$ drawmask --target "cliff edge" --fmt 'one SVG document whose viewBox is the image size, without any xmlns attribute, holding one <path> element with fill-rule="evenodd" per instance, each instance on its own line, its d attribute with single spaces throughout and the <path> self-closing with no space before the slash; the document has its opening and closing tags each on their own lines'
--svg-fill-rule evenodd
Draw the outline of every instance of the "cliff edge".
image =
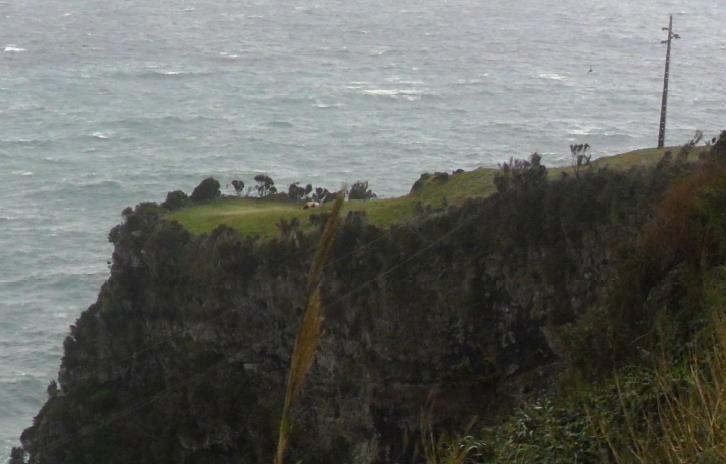
<svg viewBox="0 0 726 464">
<path fill-rule="evenodd" d="M 370 223 L 364 212 L 350 212 L 341 227 L 323 277 L 324 335 L 301 399 L 294 407 L 290 462 L 341 463 L 391 463 L 412 461 L 424 410 L 438 427 L 463 430 L 474 416 L 483 424 L 494 424 L 524 399 L 548 393 L 563 362 L 559 342 L 552 334 L 603 300 L 620 258 L 620 246 L 637 234 L 670 183 L 694 169 L 683 163 L 665 163 L 654 168 L 623 171 L 601 169 L 551 180 L 536 174 L 489 196 L 418 214 L 410 222 L 383 227 Z M 271 238 L 253 238 L 223 225 L 206 234 L 194 235 L 156 204 L 142 204 L 124 214 L 124 221 L 108 235 L 114 246 L 111 274 L 95 302 L 82 314 L 66 339 L 58 381 L 49 387 L 49 399 L 22 437 L 22 448 L 14 450 L 11 463 L 271 463 L 290 355 L 306 296 L 306 275 L 320 232 L 316 215 L 310 231 L 288 231 Z"/>
</svg>

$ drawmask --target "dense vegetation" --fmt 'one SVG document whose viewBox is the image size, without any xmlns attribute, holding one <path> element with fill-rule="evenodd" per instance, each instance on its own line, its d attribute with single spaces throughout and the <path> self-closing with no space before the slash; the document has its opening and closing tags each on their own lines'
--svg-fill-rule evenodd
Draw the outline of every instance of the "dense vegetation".
<svg viewBox="0 0 726 464">
<path fill-rule="evenodd" d="M 323 275 L 322 299 L 327 314 L 318 356 L 292 419 L 288 462 L 350 463 L 363 442 L 371 451 L 370 462 L 719 462 L 723 448 L 723 352 L 724 254 L 726 247 L 726 133 L 713 149 L 638 153 L 580 166 L 579 175 L 544 167 L 538 156 L 502 165 L 502 169 L 422 176 L 407 197 L 369 202 L 351 201 Z M 124 223 L 109 233 L 115 249 L 111 276 L 95 304 L 80 317 L 66 340 L 59 382 L 49 387 L 49 399 L 13 454 L 13 464 L 190 462 L 271 462 L 290 353 L 306 289 L 306 274 L 328 210 L 302 211 L 298 202 L 251 199 L 192 199 L 173 191 L 163 206 L 148 203 L 124 211 Z M 215 198 L 218 187 L 203 190 Z M 430 409 L 419 415 L 429 398 Z"/>
<path fill-rule="evenodd" d="M 498 425 L 478 429 L 461 438 L 428 440 L 427 462 L 442 463 L 672 463 L 726 463 L 726 233 L 726 131 L 708 154 L 695 165 L 684 164 L 694 144 L 688 144 L 674 157 L 666 153 L 653 173 L 665 181 L 667 172 L 682 171 L 668 186 L 655 206 L 652 217 L 640 229 L 638 234 L 613 245 L 617 262 L 616 271 L 607 284 L 605 298 L 574 321 L 558 328 L 552 335 L 565 367 L 554 390 L 533 398 Z"/>
<path fill-rule="evenodd" d="M 383 227 L 411 222 L 426 212 L 443 211 L 449 206 L 461 205 L 466 199 L 487 197 L 496 191 L 495 176 L 499 169 L 480 168 L 469 172 L 459 170 L 449 173 L 423 174 L 414 184 L 410 194 L 394 198 L 384 198 L 373 201 L 361 201 L 356 198 L 374 199 L 375 195 L 368 188 L 367 182 L 355 182 L 350 189 L 352 201 L 346 202 L 343 210 L 365 212 L 369 223 Z M 302 229 L 309 230 L 309 217 L 319 214 L 320 210 L 303 210 L 299 202 L 306 198 L 299 196 L 299 190 L 306 191 L 308 186 L 303 187 L 297 183 L 292 183 L 288 189 L 290 196 L 275 195 L 263 197 L 225 197 L 212 202 L 184 203 L 185 208 L 179 210 L 179 202 L 173 203 L 167 198 L 167 204 L 175 205 L 168 209 L 175 211 L 168 218 L 179 222 L 194 234 L 208 233 L 221 224 L 229 226 L 247 235 L 270 237 L 277 235 L 280 219 L 291 223 L 295 218 Z M 606 168 L 618 171 L 641 167 L 653 167 L 670 150 L 679 151 L 675 149 L 647 149 L 599 159 L 579 168 L 583 172 Z M 556 179 L 564 175 L 573 175 L 573 168 L 551 168 L 547 172 L 549 179 Z M 311 190 L 310 199 L 323 202 L 330 195 L 327 189 L 318 187 Z M 689 160 L 696 160 L 705 147 L 697 147 Z M 321 211 L 326 211 L 330 206 L 323 205 Z M 184 192 L 171 192 L 177 196 Z"/>
</svg>

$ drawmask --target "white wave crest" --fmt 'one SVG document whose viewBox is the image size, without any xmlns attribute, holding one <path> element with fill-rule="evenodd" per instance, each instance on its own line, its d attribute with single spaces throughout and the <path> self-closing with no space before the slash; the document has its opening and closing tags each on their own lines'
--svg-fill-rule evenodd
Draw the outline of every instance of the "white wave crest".
<svg viewBox="0 0 726 464">
<path fill-rule="evenodd" d="M 106 140 L 110 139 L 110 135 L 106 134 L 102 132 L 95 132 L 91 134 L 92 136 L 93 137 L 100 140 Z"/>
<path fill-rule="evenodd" d="M 326 103 L 318 101 L 317 101 L 315 105 L 314 104 L 315 107 L 320 109 L 337 108 L 342 106 L 342 104 L 338 102 L 334 103 Z"/>
<path fill-rule="evenodd" d="M 566 76 L 555 73 L 540 73 L 538 76 L 539 78 L 551 80 L 562 81 L 569 79 Z"/>
<path fill-rule="evenodd" d="M 568 131 L 570 135 L 581 136 L 585 136 L 594 134 L 598 129 L 597 127 L 591 126 L 578 126 Z"/>
<path fill-rule="evenodd" d="M 422 89 L 368 89 L 363 91 L 363 94 L 380 97 L 388 97 L 398 99 L 403 99 L 413 101 L 420 99 L 424 95 L 428 94 Z"/>
<path fill-rule="evenodd" d="M 4 48 L 4 52 L 17 53 L 26 51 L 26 49 L 24 48 L 18 47 L 17 45 L 13 44 L 7 44 Z"/>
</svg>

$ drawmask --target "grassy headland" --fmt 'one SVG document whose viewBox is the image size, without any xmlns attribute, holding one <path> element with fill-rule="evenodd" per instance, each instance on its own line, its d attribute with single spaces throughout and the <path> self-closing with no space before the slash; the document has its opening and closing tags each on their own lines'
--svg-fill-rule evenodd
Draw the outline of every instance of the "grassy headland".
<svg viewBox="0 0 726 464">
<path fill-rule="evenodd" d="M 486 197 L 496 192 L 494 178 L 497 170 L 493 168 L 480 168 L 470 171 L 465 171 L 443 176 L 431 175 L 422 177 L 419 188 L 414 192 L 403 196 L 372 201 L 347 201 L 343 208 L 343 213 L 354 211 L 364 211 L 370 224 L 388 228 L 392 224 L 408 222 L 422 209 L 439 209 L 446 205 L 458 204 L 469 198 Z M 300 202 L 276 201 L 253 198 L 224 197 L 207 203 L 187 207 L 170 214 L 167 219 L 177 221 L 194 234 L 208 233 L 223 224 L 233 228 L 246 235 L 271 236 L 277 232 L 277 225 L 281 220 L 290 221 L 297 218 L 303 227 L 309 226 L 309 216 L 329 211 L 330 205 L 324 205 L 319 209 L 303 210 Z M 677 152 L 676 148 L 644 149 L 600 158 L 592 162 L 591 169 L 605 168 L 618 170 L 655 165 L 667 150 Z M 549 168 L 548 175 L 551 179 L 573 171 L 570 166 Z M 696 159 L 698 154 L 705 147 L 696 147 L 689 159 Z"/>
</svg>

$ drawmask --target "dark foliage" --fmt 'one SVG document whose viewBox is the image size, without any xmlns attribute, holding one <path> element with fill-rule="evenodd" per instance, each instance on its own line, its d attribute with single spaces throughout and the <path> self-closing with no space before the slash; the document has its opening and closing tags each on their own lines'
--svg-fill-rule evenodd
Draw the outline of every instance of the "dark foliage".
<svg viewBox="0 0 726 464">
<path fill-rule="evenodd" d="M 161 206 L 169 211 L 173 211 L 182 208 L 187 205 L 189 199 L 188 195 L 184 192 L 179 190 L 168 192 L 165 202 Z"/>
<path fill-rule="evenodd" d="M 414 183 L 410 191 L 410 194 L 414 194 L 420 191 L 423 187 L 428 179 L 432 176 L 428 173 L 424 173 L 420 175 L 420 177 Z"/>
<path fill-rule="evenodd" d="M 703 131 L 697 130 L 691 140 L 682 146 L 678 152 L 676 159 L 679 162 L 687 162 L 689 155 L 692 151 L 703 138 Z"/>
<path fill-rule="evenodd" d="M 316 187 L 312 195 L 311 199 L 316 202 L 323 203 L 333 201 L 334 197 L 334 194 L 328 191 L 328 189 L 321 187 Z"/>
<path fill-rule="evenodd" d="M 197 202 L 205 201 L 210 200 L 217 198 L 221 195 L 220 188 L 220 183 L 215 179 L 210 177 L 203 180 L 193 191 L 190 197 L 192 201 Z"/>
<path fill-rule="evenodd" d="M 289 185 L 288 190 L 288 198 L 292 200 L 306 200 L 314 188 L 311 184 L 307 184 L 305 187 L 301 187 L 299 182 L 296 182 Z"/>
<path fill-rule="evenodd" d="M 368 188 L 368 181 L 357 181 L 350 188 L 348 196 L 349 200 L 368 200 L 373 199 L 378 196 Z"/>
<path fill-rule="evenodd" d="M 723 263 L 726 250 L 725 230 L 726 218 L 722 212 L 726 197 L 726 160 L 714 156 L 717 150 L 712 148 L 711 155 L 701 163 L 690 165 L 676 163 L 655 172 L 661 177 L 671 178 L 649 221 L 630 239 L 619 244 L 614 253 L 618 259 L 617 274 L 606 292 L 607 296 L 604 306 L 593 309 L 576 324 L 564 331 L 562 337 L 569 363 L 577 374 L 589 378 L 606 375 L 614 368 L 629 363 L 641 361 L 644 353 L 659 352 L 678 357 L 688 345 L 690 335 L 698 329 L 703 299 L 701 277 L 714 267 Z M 667 319 L 670 328 L 664 333 L 663 325 Z"/>
<path fill-rule="evenodd" d="M 432 386 L 447 394 L 446 382 L 484 383 L 504 389 L 503 378 L 516 371 L 531 372 L 555 359 L 541 329 L 573 321 L 599 299 L 613 261 L 633 257 L 615 285 L 637 298 L 620 297 L 622 311 L 602 318 L 635 317 L 619 325 L 610 322 L 589 332 L 578 331 L 576 359 L 589 365 L 598 365 L 612 340 L 612 327 L 624 332 L 615 341 L 631 343 L 645 329 L 639 308 L 632 301 L 643 301 L 655 283 L 681 262 L 697 263 L 693 249 L 708 251 L 700 256 L 708 263 L 714 256 L 712 242 L 700 240 L 704 216 L 726 196 L 717 193 L 680 213 L 679 199 L 704 179 L 685 183 L 659 211 L 656 220 L 672 226 L 637 232 L 656 201 L 674 180 L 690 174 L 691 167 L 666 163 L 653 172 L 591 172 L 545 183 L 546 171 L 537 155 L 527 161 L 509 162 L 499 194 L 384 230 L 367 224 L 363 215 L 350 215 L 342 226 L 324 280 L 329 351 L 313 371 L 314 387 L 306 390 L 294 450 L 313 462 L 351 462 L 348 436 L 356 445 L 371 436 L 378 436 L 383 450 L 394 450 L 409 436 L 398 425 L 415 424 L 421 411 L 417 397 L 387 396 L 388 384 L 375 379 L 395 379 L 400 385 L 415 385 L 423 399 Z M 280 221 L 280 236 L 267 241 L 244 237 L 227 226 L 192 238 L 172 222 L 160 221 L 164 210 L 150 203 L 124 212 L 125 223 L 110 232 L 116 248 L 110 281 L 105 284 L 96 304 L 83 313 L 66 341 L 58 394 L 45 405 L 34 424 L 24 435 L 23 447 L 49 463 L 271 462 L 288 350 L 294 337 L 294 327 L 287 323 L 299 315 L 299 302 L 305 299 L 305 277 L 319 230 L 297 234 L 298 224 Z M 326 413 L 343 393 L 350 409 L 381 387 L 380 411 L 336 414 L 333 433 Z M 468 408 L 486 404 L 487 390 L 453 390 L 456 401 Z M 556 413 L 557 424 L 580 430 L 581 416 Z M 311 215 L 310 223 L 323 225 L 326 215 Z M 341 442 L 323 440 L 321 426 Z M 660 244 L 681 244 L 666 254 Z M 573 442 L 552 437 L 553 447 Z M 526 425 L 536 427 L 540 420 L 525 418 Z M 43 448 L 61 439 L 63 447 Z M 628 245 L 629 237 L 637 237 L 639 246 Z M 368 423 L 352 423 L 359 413 Z M 191 328 L 185 336 L 169 335 Z M 322 188 L 314 193 L 335 196 Z"/>
<path fill-rule="evenodd" d="M 295 217 L 288 221 L 283 218 L 280 219 L 276 225 L 281 237 L 286 238 L 290 238 L 295 239 L 300 229 L 300 223 L 298 218 Z"/>
<path fill-rule="evenodd" d="M 241 195 L 244 190 L 245 185 L 243 181 L 241 180 L 232 180 L 231 183 L 237 195 Z"/>
<path fill-rule="evenodd" d="M 711 153 L 713 157 L 720 158 L 726 158 L 726 130 L 721 132 L 719 138 L 714 143 L 711 149 Z"/>
<path fill-rule="evenodd" d="M 260 174 L 256 176 L 255 175 L 254 179 L 257 183 L 256 189 L 259 197 L 263 198 L 273 194 L 277 194 L 277 188 L 275 187 L 273 179 L 269 175 Z"/>
<path fill-rule="evenodd" d="M 506 162 L 499 165 L 499 171 L 495 174 L 494 183 L 498 192 L 502 193 L 514 189 L 514 190 L 539 186 L 546 181 L 547 171 L 545 166 L 541 164 L 541 157 L 537 152 L 531 155 L 529 160 L 517 159 L 511 158 L 509 162 Z"/>
</svg>

